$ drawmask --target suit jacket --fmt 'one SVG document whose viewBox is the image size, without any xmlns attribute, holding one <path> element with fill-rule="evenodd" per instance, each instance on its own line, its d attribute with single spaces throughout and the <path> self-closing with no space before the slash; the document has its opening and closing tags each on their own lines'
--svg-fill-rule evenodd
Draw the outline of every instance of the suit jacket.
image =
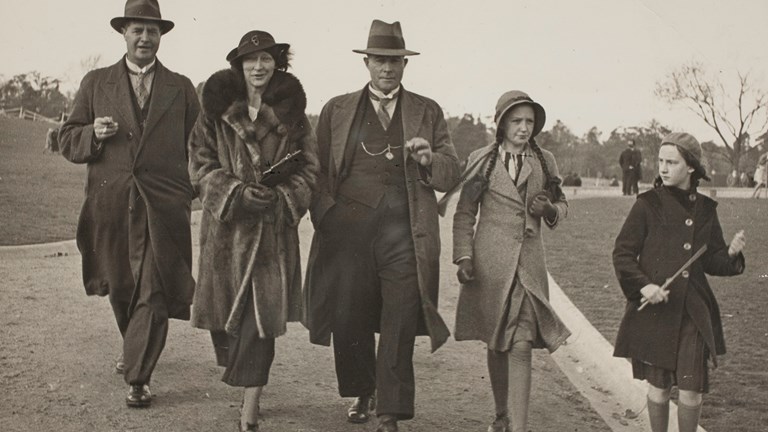
<svg viewBox="0 0 768 432">
<path fill-rule="evenodd" d="M 169 70 L 157 61 L 147 120 L 142 135 L 134 110 L 124 57 L 112 66 L 91 71 L 83 78 L 72 112 L 59 132 L 61 154 L 71 162 L 88 164 L 84 201 L 78 224 L 77 241 L 82 257 L 84 286 L 89 295 L 106 295 L 110 293 L 120 299 L 130 301 L 136 279 L 140 272 L 144 247 L 152 247 L 165 291 L 171 318 L 188 318 L 194 287 L 191 268 L 190 204 L 193 194 L 187 170 L 187 140 L 199 112 L 198 98 L 189 79 Z M 94 142 L 93 122 L 95 117 L 111 116 L 119 125 L 118 133 L 99 145 Z"/>
<path fill-rule="evenodd" d="M 472 194 L 466 187 L 462 189 L 454 216 L 453 235 L 453 261 L 466 256 L 473 260 L 475 272 L 473 281 L 461 287 L 456 314 L 456 340 L 481 340 L 490 344 L 495 338 L 494 332 L 503 316 L 505 302 L 510 294 L 515 276 L 530 295 L 537 319 L 540 339 L 534 342 L 534 347 L 545 347 L 554 352 L 571 334 L 549 304 L 549 291 L 545 256 L 541 231 L 541 218 L 533 218 L 527 210 L 533 197 L 544 188 L 545 178 L 539 159 L 528 147 L 516 185 L 499 159 L 491 173 L 486 191 L 477 199 L 473 199 Z M 470 153 L 467 164 L 484 175 L 490 154 L 498 149 L 495 143 Z M 549 226 L 553 228 L 567 215 L 568 203 L 564 197 L 554 202 L 558 212 L 558 218 Z M 541 149 L 551 175 L 558 176 L 558 171 L 553 154 Z M 477 163 L 484 158 L 485 162 Z"/>
<path fill-rule="evenodd" d="M 429 334 L 434 351 L 449 337 L 449 332 L 437 310 L 439 271 L 440 241 L 437 206 L 435 191 L 448 191 L 458 179 L 459 165 L 455 150 L 449 136 L 442 110 L 437 103 L 430 99 L 402 89 L 400 96 L 401 112 L 405 142 L 415 137 L 422 137 L 430 143 L 433 153 L 431 169 L 425 170 L 404 151 L 403 155 L 412 235 L 416 256 L 419 287 L 422 303 L 423 321 L 420 327 L 420 334 Z M 335 203 L 338 186 L 344 179 L 341 175 L 348 156 L 345 152 L 356 111 L 362 97 L 367 94 L 364 89 L 356 92 L 332 98 L 325 106 L 320 114 L 317 130 L 320 170 L 317 190 L 310 208 L 311 219 L 316 229 L 311 247 L 305 284 L 305 312 L 304 323 L 310 331 L 310 342 L 326 345 L 330 343 L 333 304 L 329 301 L 327 291 L 318 285 L 312 274 L 324 265 L 322 257 L 318 256 L 319 244 L 324 241 L 322 233 L 318 230 L 324 215 Z"/>
</svg>

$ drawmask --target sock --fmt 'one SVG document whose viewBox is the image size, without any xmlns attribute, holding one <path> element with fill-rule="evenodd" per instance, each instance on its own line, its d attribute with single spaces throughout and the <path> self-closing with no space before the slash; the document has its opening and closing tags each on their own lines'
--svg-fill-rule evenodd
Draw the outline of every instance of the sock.
<svg viewBox="0 0 768 432">
<path fill-rule="evenodd" d="M 702 405 L 700 404 L 696 406 L 689 406 L 682 403 L 678 402 L 678 426 L 679 432 L 695 432 L 697 431 Z"/>
<path fill-rule="evenodd" d="M 651 430 L 653 432 L 667 432 L 669 420 L 669 400 L 663 403 L 659 403 L 647 398 L 647 405 Z"/>
</svg>

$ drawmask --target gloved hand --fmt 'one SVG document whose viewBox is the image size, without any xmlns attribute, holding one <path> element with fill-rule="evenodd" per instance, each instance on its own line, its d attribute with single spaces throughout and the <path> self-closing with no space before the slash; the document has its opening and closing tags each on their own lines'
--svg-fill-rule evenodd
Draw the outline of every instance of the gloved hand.
<svg viewBox="0 0 768 432">
<path fill-rule="evenodd" d="M 272 207 L 277 198 L 277 194 L 271 188 L 258 184 L 249 184 L 246 185 L 242 195 L 242 205 L 243 209 L 249 212 L 261 212 Z"/>
<path fill-rule="evenodd" d="M 541 191 L 532 199 L 529 208 L 529 213 L 536 218 L 544 217 L 551 221 L 557 217 L 557 207 L 552 203 L 547 195 L 544 191 Z"/>
<path fill-rule="evenodd" d="M 473 263 L 471 258 L 469 259 L 463 259 L 457 263 L 458 266 L 457 277 L 460 283 L 465 284 L 469 282 L 474 280 L 474 268 Z"/>
</svg>

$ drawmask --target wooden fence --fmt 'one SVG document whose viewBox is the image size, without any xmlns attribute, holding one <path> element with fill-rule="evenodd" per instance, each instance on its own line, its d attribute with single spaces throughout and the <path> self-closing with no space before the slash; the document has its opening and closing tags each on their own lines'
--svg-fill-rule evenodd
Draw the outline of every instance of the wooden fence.
<svg viewBox="0 0 768 432">
<path fill-rule="evenodd" d="M 19 108 L 4 109 L 0 109 L 0 116 L 15 117 L 28 120 L 37 121 L 43 121 L 59 125 L 64 119 L 56 119 L 44 116 L 32 110 L 26 109 L 23 107 L 17 107 Z"/>
</svg>

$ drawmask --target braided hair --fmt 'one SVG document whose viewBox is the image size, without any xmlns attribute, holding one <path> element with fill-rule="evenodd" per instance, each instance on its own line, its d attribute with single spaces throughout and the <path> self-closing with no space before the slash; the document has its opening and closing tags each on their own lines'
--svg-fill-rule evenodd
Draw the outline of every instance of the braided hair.
<svg viewBox="0 0 768 432">
<path fill-rule="evenodd" d="M 559 189 L 559 179 L 552 176 L 541 149 L 532 136 L 527 142 L 539 161 L 545 177 L 544 190 L 548 192 L 551 200 L 559 199 L 560 193 L 556 191 Z M 487 184 L 489 182 L 491 173 L 494 169 L 498 159 L 499 151 L 503 141 L 504 130 L 500 128 L 497 131 L 494 145 L 497 148 L 489 154 L 489 161 L 484 176 Z"/>
</svg>

